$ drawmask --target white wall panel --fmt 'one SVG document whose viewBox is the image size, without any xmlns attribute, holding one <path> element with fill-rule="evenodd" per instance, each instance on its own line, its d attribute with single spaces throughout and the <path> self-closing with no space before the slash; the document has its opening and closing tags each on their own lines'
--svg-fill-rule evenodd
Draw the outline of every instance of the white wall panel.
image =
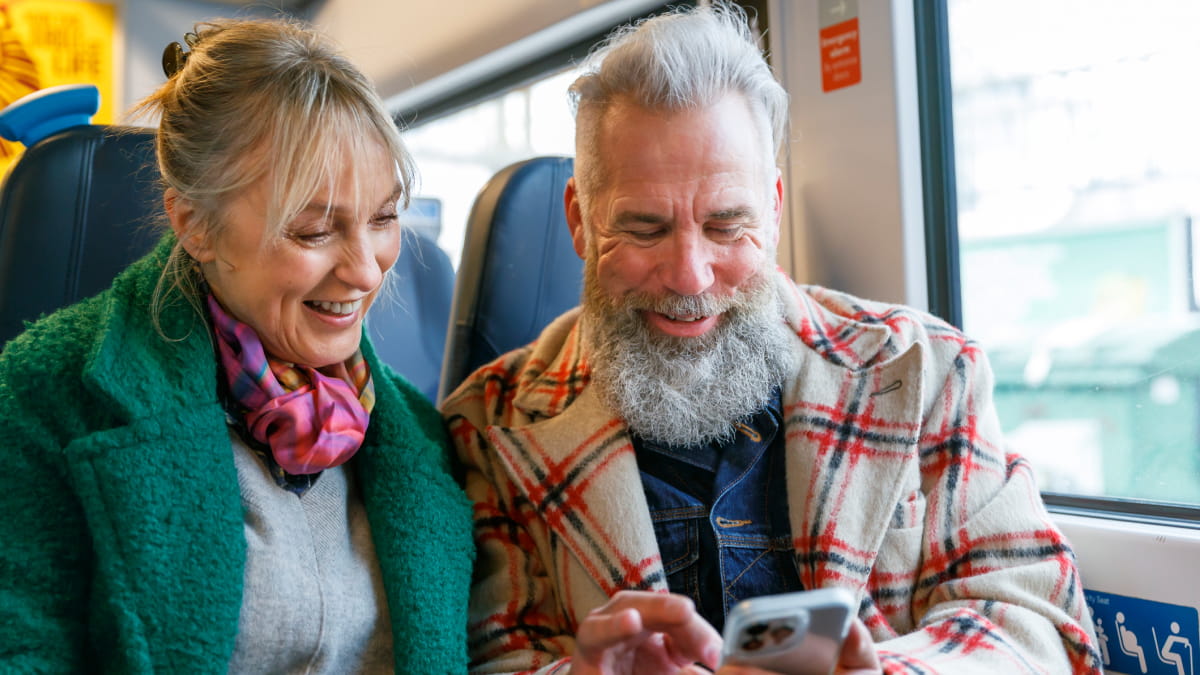
<svg viewBox="0 0 1200 675">
<path fill-rule="evenodd" d="M 862 82 L 826 93 L 821 87 L 818 2 L 772 1 L 770 46 L 775 55 L 774 64 L 791 97 L 791 141 L 785 163 L 789 227 L 781 244 L 781 261 L 800 280 L 825 285 L 868 298 L 928 307 L 924 262 L 924 245 L 912 6 L 905 0 L 858 0 Z"/>
</svg>

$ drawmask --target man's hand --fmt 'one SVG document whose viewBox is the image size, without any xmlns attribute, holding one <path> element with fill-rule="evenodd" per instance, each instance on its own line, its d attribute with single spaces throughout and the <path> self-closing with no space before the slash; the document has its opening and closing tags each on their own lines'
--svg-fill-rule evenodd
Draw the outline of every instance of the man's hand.
<svg viewBox="0 0 1200 675">
<path fill-rule="evenodd" d="M 844 642 L 840 653 L 838 666 L 834 670 L 835 675 L 875 675 L 882 672 L 881 664 L 872 638 L 868 629 L 860 619 L 855 618 Z"/>
<path fill-rule="evenodd" d="M 883 671 L 869 631 L 860 619 L 855 618 L 844 642 L 839 657 L 839 662 L 833 671 L 834 675 L 878 675 Z M 767 671 L 755 668 L 729 665 L 717 670 L 717 675 L 773 675 Z"/>
<path fill-rule="evenodd" d="M 722 641 L 716 631 L 697 613 L 691 600 L 683 596 L 641 591 L 620 591 L 604 605 L 590 612 L 576 631 L 576 653 L 572 660 L 572 675 L 601 675 L 701 673 L 706 671 L 693 668 L 692 664 L 701 663 L 711 669 L 718 665 Z"/>
</svg>

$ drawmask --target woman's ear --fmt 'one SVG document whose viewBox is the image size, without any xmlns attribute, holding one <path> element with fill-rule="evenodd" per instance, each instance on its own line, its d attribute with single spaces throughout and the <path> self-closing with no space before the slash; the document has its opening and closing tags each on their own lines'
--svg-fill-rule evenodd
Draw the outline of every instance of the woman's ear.
<svg viewBox="0 0 1200 675">
<path fill-rule="evenodd" d="M 167 188 L 164 192 L 163 203 L 172 229 L 184 248 L 191 257 L 200 263 L 207 263 L 213 261 L 216 255 L 212 247 L 207 233 L 202 226 L 198 212 L 192 203 L 172 188 Z"/>
</svg>

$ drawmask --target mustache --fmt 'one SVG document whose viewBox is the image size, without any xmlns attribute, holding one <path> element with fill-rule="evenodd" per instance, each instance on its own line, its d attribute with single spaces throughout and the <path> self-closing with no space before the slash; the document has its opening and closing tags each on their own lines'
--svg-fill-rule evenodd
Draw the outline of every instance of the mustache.
<svg viewBox="0 0 1200 675">
<path fill-rule="evenodd" d="M 643 311 L 647 311 L 674 316 L 714 316 L 724 314 L 734 316 L 752 311 L 759 301 L 758 296 L 770 286 L 770 274 L 760 274 L 729 296 L 720 296 L 709 293 L 682 295 L 668 291 L 656 293 L 633 291 L 618 297 L 607 296 L 596 289 L 587 294 L 591 299 L 618 311 L 622 311 L 631 316 Z"/>
<path fill-rule="evenodd" d="M 722 298 L 708 294 L 693 295 L 634 293 L 626 296 L 619 302 L 622 307 L 631 311 L 647 311 L 675 316 L 711 316 L 724 313 L 738 306 L 738 297 L 734 296 Z"/>
</svg>

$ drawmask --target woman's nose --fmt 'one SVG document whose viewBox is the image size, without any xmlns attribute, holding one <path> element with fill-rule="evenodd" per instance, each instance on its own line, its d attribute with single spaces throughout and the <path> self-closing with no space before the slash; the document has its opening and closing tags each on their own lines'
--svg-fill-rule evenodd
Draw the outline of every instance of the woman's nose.
<svg viewBox="0 0 1200 675">
<path fill-rule="evenodd" d="M 336 276 L 343 282 L 356 289 L 364 292 L 368 292 L 378 287 L 382 281 L 384 272 L 378 260 L 372 239 L 368 237 L 357 237 L 346 240 L 341 258 L 335 272 Z"/>
</svg>

